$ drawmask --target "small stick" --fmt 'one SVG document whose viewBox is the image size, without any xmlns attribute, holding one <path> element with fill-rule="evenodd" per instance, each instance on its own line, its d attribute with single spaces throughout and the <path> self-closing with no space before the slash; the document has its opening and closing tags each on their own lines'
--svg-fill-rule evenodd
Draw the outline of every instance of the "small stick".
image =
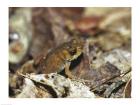
<svg viewBox="0 0 140 105">
<path fill-rule="evenodd" d="M 127 73 L 131 72 L 131 69 L 126 72 L 119 75 L 117 75 L 113 77 L 110 78 L 102 83 L 91 88 L 90 90 L 93 91 L 98 87 L 102 85 L 111 80 L 121 76 L 122 77 L 126 75 Z"/>
</svg>

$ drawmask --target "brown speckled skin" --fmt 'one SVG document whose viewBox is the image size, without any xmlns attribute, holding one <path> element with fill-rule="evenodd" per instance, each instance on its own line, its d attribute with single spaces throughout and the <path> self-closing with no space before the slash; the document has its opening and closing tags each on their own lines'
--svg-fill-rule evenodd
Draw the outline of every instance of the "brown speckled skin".
<svg viewBox="0 0 140 105">
<path fill-rule="evenodd" d="M 46 55 L 48 56 L 43 56 L 38 63 L 39 64 L 35 64 L 37 68 L 37 70 L 38 68 L 40 72 L 41 70 L 41 72 L 46 74 L 51 73 L 59 72 L 65 68 L 66 63 L 70 62 L 75 59 L 82 53 L 83 49 L 83 41 L 79 39 L 72 39 L 72 40 L 61 45 L 51 51 Z"/>
</svg>

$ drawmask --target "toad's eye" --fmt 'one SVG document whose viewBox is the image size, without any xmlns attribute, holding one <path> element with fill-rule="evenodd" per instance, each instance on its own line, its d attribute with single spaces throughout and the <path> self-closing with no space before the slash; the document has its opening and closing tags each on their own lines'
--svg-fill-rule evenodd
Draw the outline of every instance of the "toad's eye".
<svg viewBox="0 0 140 105">
<path fill-rule="evenodd" d="M 72 56 L 76 54 L 76 49 L 72 49 L 74 50 L 69 51 L 70 55 L 72 55 Z"/>
</svg>

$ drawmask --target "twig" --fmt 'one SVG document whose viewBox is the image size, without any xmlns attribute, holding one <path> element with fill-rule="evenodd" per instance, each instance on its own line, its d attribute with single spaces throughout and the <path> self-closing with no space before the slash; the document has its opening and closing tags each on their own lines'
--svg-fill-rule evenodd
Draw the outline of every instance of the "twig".
<svg viewBox="0 0 140 105">
<path fill-rule="evenodd" d="M 93 87 L 91 87 L 90 91 L 94 91 L 97 87 L 99 87 L 109 81 L 116 78 L 121 76 L 122 77 L 126 75 L 127 73 L 131 72 L 131 69 L 126 72 L 115 76 L 110 78 L 103 82 L 98 85 L 97 85 Z"/>
</svg>

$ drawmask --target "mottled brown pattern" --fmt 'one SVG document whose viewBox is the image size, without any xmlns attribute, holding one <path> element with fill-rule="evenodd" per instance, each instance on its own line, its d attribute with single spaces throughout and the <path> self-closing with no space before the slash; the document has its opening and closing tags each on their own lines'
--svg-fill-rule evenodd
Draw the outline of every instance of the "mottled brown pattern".
<svg viewBox="0 0 140 105">
<path fill-rule="evenodd" d="M 68 63 L 75 59 L 82 53 L 83 49 L 83 41 L 81 40 L 73 39 L 68 42 L 64 43 L 56 48 L 55 48 L 51 51 L 45 56 L 42 56 L 42 57 L 38 63 L 34 65 L 40 70 L 38 71 L 42 71 L 41 72 L 46 74 L 55 72 L 59 72 L 65 68 L 66 64 L 67 63 Z"/>
</svg>

